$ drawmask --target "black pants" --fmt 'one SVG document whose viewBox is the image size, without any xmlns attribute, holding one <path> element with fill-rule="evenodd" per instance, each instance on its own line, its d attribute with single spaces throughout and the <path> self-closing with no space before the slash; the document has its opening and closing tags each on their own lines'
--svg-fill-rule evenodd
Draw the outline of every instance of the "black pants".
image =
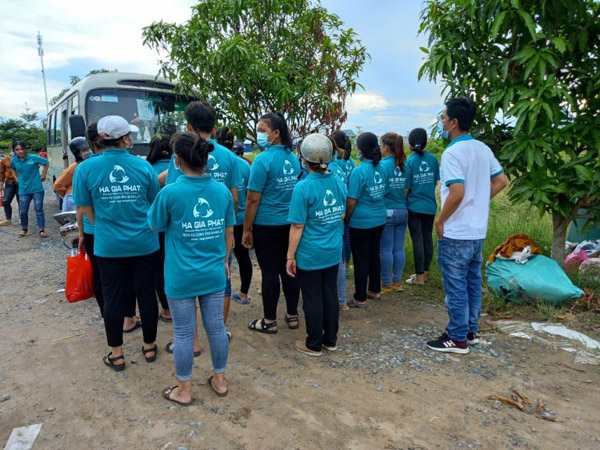
<svg viewBox="0 0 600 450">
<path fill-rule="evenodd" d="M 322 345 L 336 346 L 339 318 L 339 311 L 337 289 L 337 278 L 339 264 L 331 267 L 319 270 L 307 271 L 297 268 L 296 274 L 301 288 L 303 301 L 303 308 L 305 316 L 307 334 L 306 345 L 310 350 L 321 351 Z"/>
<path fill-rule="evenodd" d="M 156 261 L 155 286 L 156 294 L 158 297 L 162 308 L 168 310 L 169 308 L 167 299 L 164 288 L 165 279 L 164 278 L 165 247 L 165 233 L 160 231 L 159 236 L 160 249 L 157 254 Z"/>
<path fill-rule="evenodd" d="M 94 286 L 94 292 L 100 311 L 102 317 L 104 317 L 104 298 L 102 288 L 102 279 L 98 261 L 94 253 L 94 234 L 83 233 L 85 250 L 89 257 L 93 268 Z M 125 317 L 134 317 L 136 308 L 135 295 L 133 288 L 130 288 L 129 299 L 126 308 Z"/>
<path fill-rule="evenodd" d="M 147 255 L 132 257 L 112 258 L 96 257 L 99 264 L 102 281 L 102 291 L 104 295 L 104 320 L 107 337 L 108 345 L 112 347 L 122 346 L 123 340 L 123 317 L 127 315 L 131 300 L 131 290 L 135 292 L 138 302 L 142 324 L 144 343 L 150 344 L 156 340 L 158 317 L 158 308 L 155 292 L 155 269 L 157 252 Z"/>
<path fill-rule="evenodd" d="M 288 315 L 298 315 L 299 292 L 300 292 L 298 281 L 287 274 L 286 267 L 290 225 L 271 226 L 261 225 L 253 225 L 253 232 L 254 246 L 257 258 L 262 274 L 262 292 L 264 317 L 269 320 L 276 320 L 277 306 L 280 293 L 280 279 L 286 301 Z"/>
<path fill-rule="evenodd" d="M 435 215 L 417 213 L 409 210 L 408 219 L 408 226 L 413 246 L 413 254 L 416 274 L 422 274 L 429 270 L 433 256 L 433 241 L 432 234 Z"/>
<path fill-rule="evenodd" d="M 19 204 L 18 185 L 17 183 L 13 183 L 8 181 L 5 181 L 4 185 L 3 206 L 7 222 L 12 219 L 12 207 L 11 203 L 16 196 L 17 201 L 17 205 Z"/>
<path fill-rule="evenodd" d="M 377 293 L 381 291 L 381 276 L 380 243 L 384 225 L 376 227 L 367 229 L 350 228 L 350 242 L 354 267 L 355 289 L 354 299 L 358 301 L 365 301 L 367 298 L 367 280 L 369 292 Z"/>
<path fill-rule="evenodd" d="M 240 273 L 241 285 L 240 292 L 246 294 L 248 293 L 252 277 L 253 271 L 252 265 L 248 249 L 242 245 L 243 225 L 236 225 L 234 228 L 234 237 L 235 243 L 234 250 L 234 254 L 238 263 Z"/>
</svg>

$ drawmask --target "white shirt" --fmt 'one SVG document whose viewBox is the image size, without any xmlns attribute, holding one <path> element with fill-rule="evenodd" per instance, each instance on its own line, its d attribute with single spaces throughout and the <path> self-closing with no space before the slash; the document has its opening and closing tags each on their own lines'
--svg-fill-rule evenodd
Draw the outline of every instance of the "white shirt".
<svg viewBox="0 0 600 450">
<path fill-rule="evenodd" d="M 464 197 L 456 211 L 444 224 L 444 237 L 460 240 L 470 240 L 485 239 L 487 231 L 491 188 L 491 179 L 503 173 L 502 167 L 488 146 L 467 134 L 454 139 L 442 154 L 441 165 L 441 193 L 442 209 L 449 192 L 448 186 L 454 183 L 463 183 L 465 191 Z"/>
</svg>

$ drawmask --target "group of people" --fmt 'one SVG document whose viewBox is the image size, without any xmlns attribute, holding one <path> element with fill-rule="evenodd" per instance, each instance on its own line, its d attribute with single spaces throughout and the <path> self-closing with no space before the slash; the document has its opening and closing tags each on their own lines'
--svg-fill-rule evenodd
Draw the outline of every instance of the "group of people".
<svg viewBox="0 0 600 450">
<path fill-rule="evenodd" d="M 329 136 L 315 134 L 305 137 L 294 154 L 289 128 L 282 114 L 266 113 L 257 122 L 257 142 L 262 150 L 250 165 L 229 127 L 216 128 L 216 111 L 206 102 L 190 102 L 185 111 L 187 132 L 154 136 L 146 160 L 130 155 L 132 126 L 120 116 L 106 116 L 88 127 L 87 145 L 71 145 L 77 161 L 71 172 L 72 186 L 63 186 L 65 195 L 71 193 L 80 225 L 80 245 L 89 253 L 94 269 L 96 298 L 102 313 L 110 352 L 102 359 L 114 371 L 124 371 L 123 332 L 141 326 L 134 317 L 137 298 L 143 333 L 142 353 L 149 364 L 159 355 L 156 340 L 158 320 L 172 321 L 174 337 L 165 350 L 173 353 L 177 385 L 163 390 L 163 398 L 184 405 L 190 405 L 193 358 L 201 354 L 195 314 L 199 306 L 210 349 L 213 372 L 207 383 L 219 397 L 228 394 L 226 371 L 231 333 L 226 327 L 231 298 L 241 304 L 250 303 L 249 290 L 253 272 L 249 252 L 253 247 L 261 270 L 262 316 L 247 324 L 250 331 L 273 335 L 278 332 L 277 309 L 282 289 L 285 301 L 284 323 L 291 329 L 300 328 L 299 301 L 301 292 L 307 338 L 295 342 L 294 349 L 312 357 L 336 350 L 340 311 L 352 307 L 361 308 L 387 291 L 403 289 L 405 231 L 408 225 L 412 241 L 416 273 L 406 280 L 407 284 L 425 285 L 433 254 L 432 229 L 437 227 L 438 255 L 450 321 L 443 335 L 426 343 L 433 350 L 465 354 L 476 343 L 481 303 L 482 244 L 486 233 L 490 201 L 508 182 L 490 148 L 468 134 L 476 114 L 475 104 L 467 98 L 449 100 L 437 126 L 440 136 L 451 140 L 440 161 L 426 150 L 428 133 L 420 127 L 411 131 L 407 139 L 412 153 L 407 159 L 401 134 L 387 133 L 380 138 L 367 131 L 356 139 L 357 166 L 351 157 L 352 143 L 340 130 Z M 232 295 L 230 269 L 233 256 L 238 260 L 241 288 Z M 354 296 L 346 300 L 346 270 L 351 259 L 354 266 Z M 441 180 L 442 209 L 437 216 L 436 184 Z"/>
</svg>

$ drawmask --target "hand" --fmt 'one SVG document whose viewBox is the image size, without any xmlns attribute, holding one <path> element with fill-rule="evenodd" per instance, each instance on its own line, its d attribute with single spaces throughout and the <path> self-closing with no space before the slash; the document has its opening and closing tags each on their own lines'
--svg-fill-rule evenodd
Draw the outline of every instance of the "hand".
<svg viewBox="0 0 600 450">
<path fill-rule="evenodd" d="M 248 249 L 251 249 L 253 246 L 253 235 L 251 231 L 245 231 L 243 232 L 242 241 L 242 245 Z"/>
<path fill-rule="evenodd" d="M 224 263 L 226 275 L 226 279 L 230 279 L 231 278 L 229 265 L 228 265 L 227 261 Z"/>
<path fill-rule="evenodd" d="M 286 269 L 287 273 L 290 277 L 295 278 L 296 274 L 296 260 L 294 259 L 288 259 L 286 265 Z"/>
<path fill-rule="evenodd" d="M 78 245 L 78 249 L 79 253 L 83 253 L 85 251 L 84 240 L 83 236 L 81 233 L 79 236 Z"/>
<path fill-rule="evenodd" d="M 435 226 L 438 239 L 443 239 L 444 227 L 444 226 L 443 222 L 438 222 L 436 219 L 435 224 Z"/>
</svg>

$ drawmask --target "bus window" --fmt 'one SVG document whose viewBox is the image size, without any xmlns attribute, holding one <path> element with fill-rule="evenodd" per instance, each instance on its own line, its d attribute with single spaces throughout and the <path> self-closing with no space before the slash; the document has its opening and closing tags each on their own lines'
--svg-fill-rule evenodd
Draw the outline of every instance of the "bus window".
<svg viewBox="0 0 600 450">
<path fill-rule="evenodd" d="M 172 94 L 112 89 L 98 89 L 90 92 L 86 101 L 87 123 L 92 123 L 107 115 L 118 115 L 123 117 L 131 124 L 136 125 L 140 131 L 134 134 L 134 144 L 147 144 L 157 132 L 168 134 L 185 131 L 186 123 L 184 113 L 185 108 L 191 100 L 190 98 Z"/>
<path fill-rule="evenodd" d="M 61 146 L 62 144 L 62 139 L 61 141 L 62 133 L 62 114 L 61 112 L 57 110 L 54 114 L 55 114 L 55 122 L 54 120 L 55 128 L 54 139 L 53 141 L 54 145 Z"/>
<path fill-rule="evenodd" d="M 52 145 L 52 133 L 53 127 L 52 129 L 53 123 L 52 116 L 54 115 L 52 114 L 48 116 L 47 121 L 47 125 L 46 123 L 47 129 L 47 144 L 48 146 Z"/>
<path fill-rule="evenodd" d="M 76 95 L 73 97 L 72 98 L 72 102 L 71 111 L 69 115 L 75 115 L 79 114 L 79 101 L 78 94 L 74 94 Z"/>
</svg>

